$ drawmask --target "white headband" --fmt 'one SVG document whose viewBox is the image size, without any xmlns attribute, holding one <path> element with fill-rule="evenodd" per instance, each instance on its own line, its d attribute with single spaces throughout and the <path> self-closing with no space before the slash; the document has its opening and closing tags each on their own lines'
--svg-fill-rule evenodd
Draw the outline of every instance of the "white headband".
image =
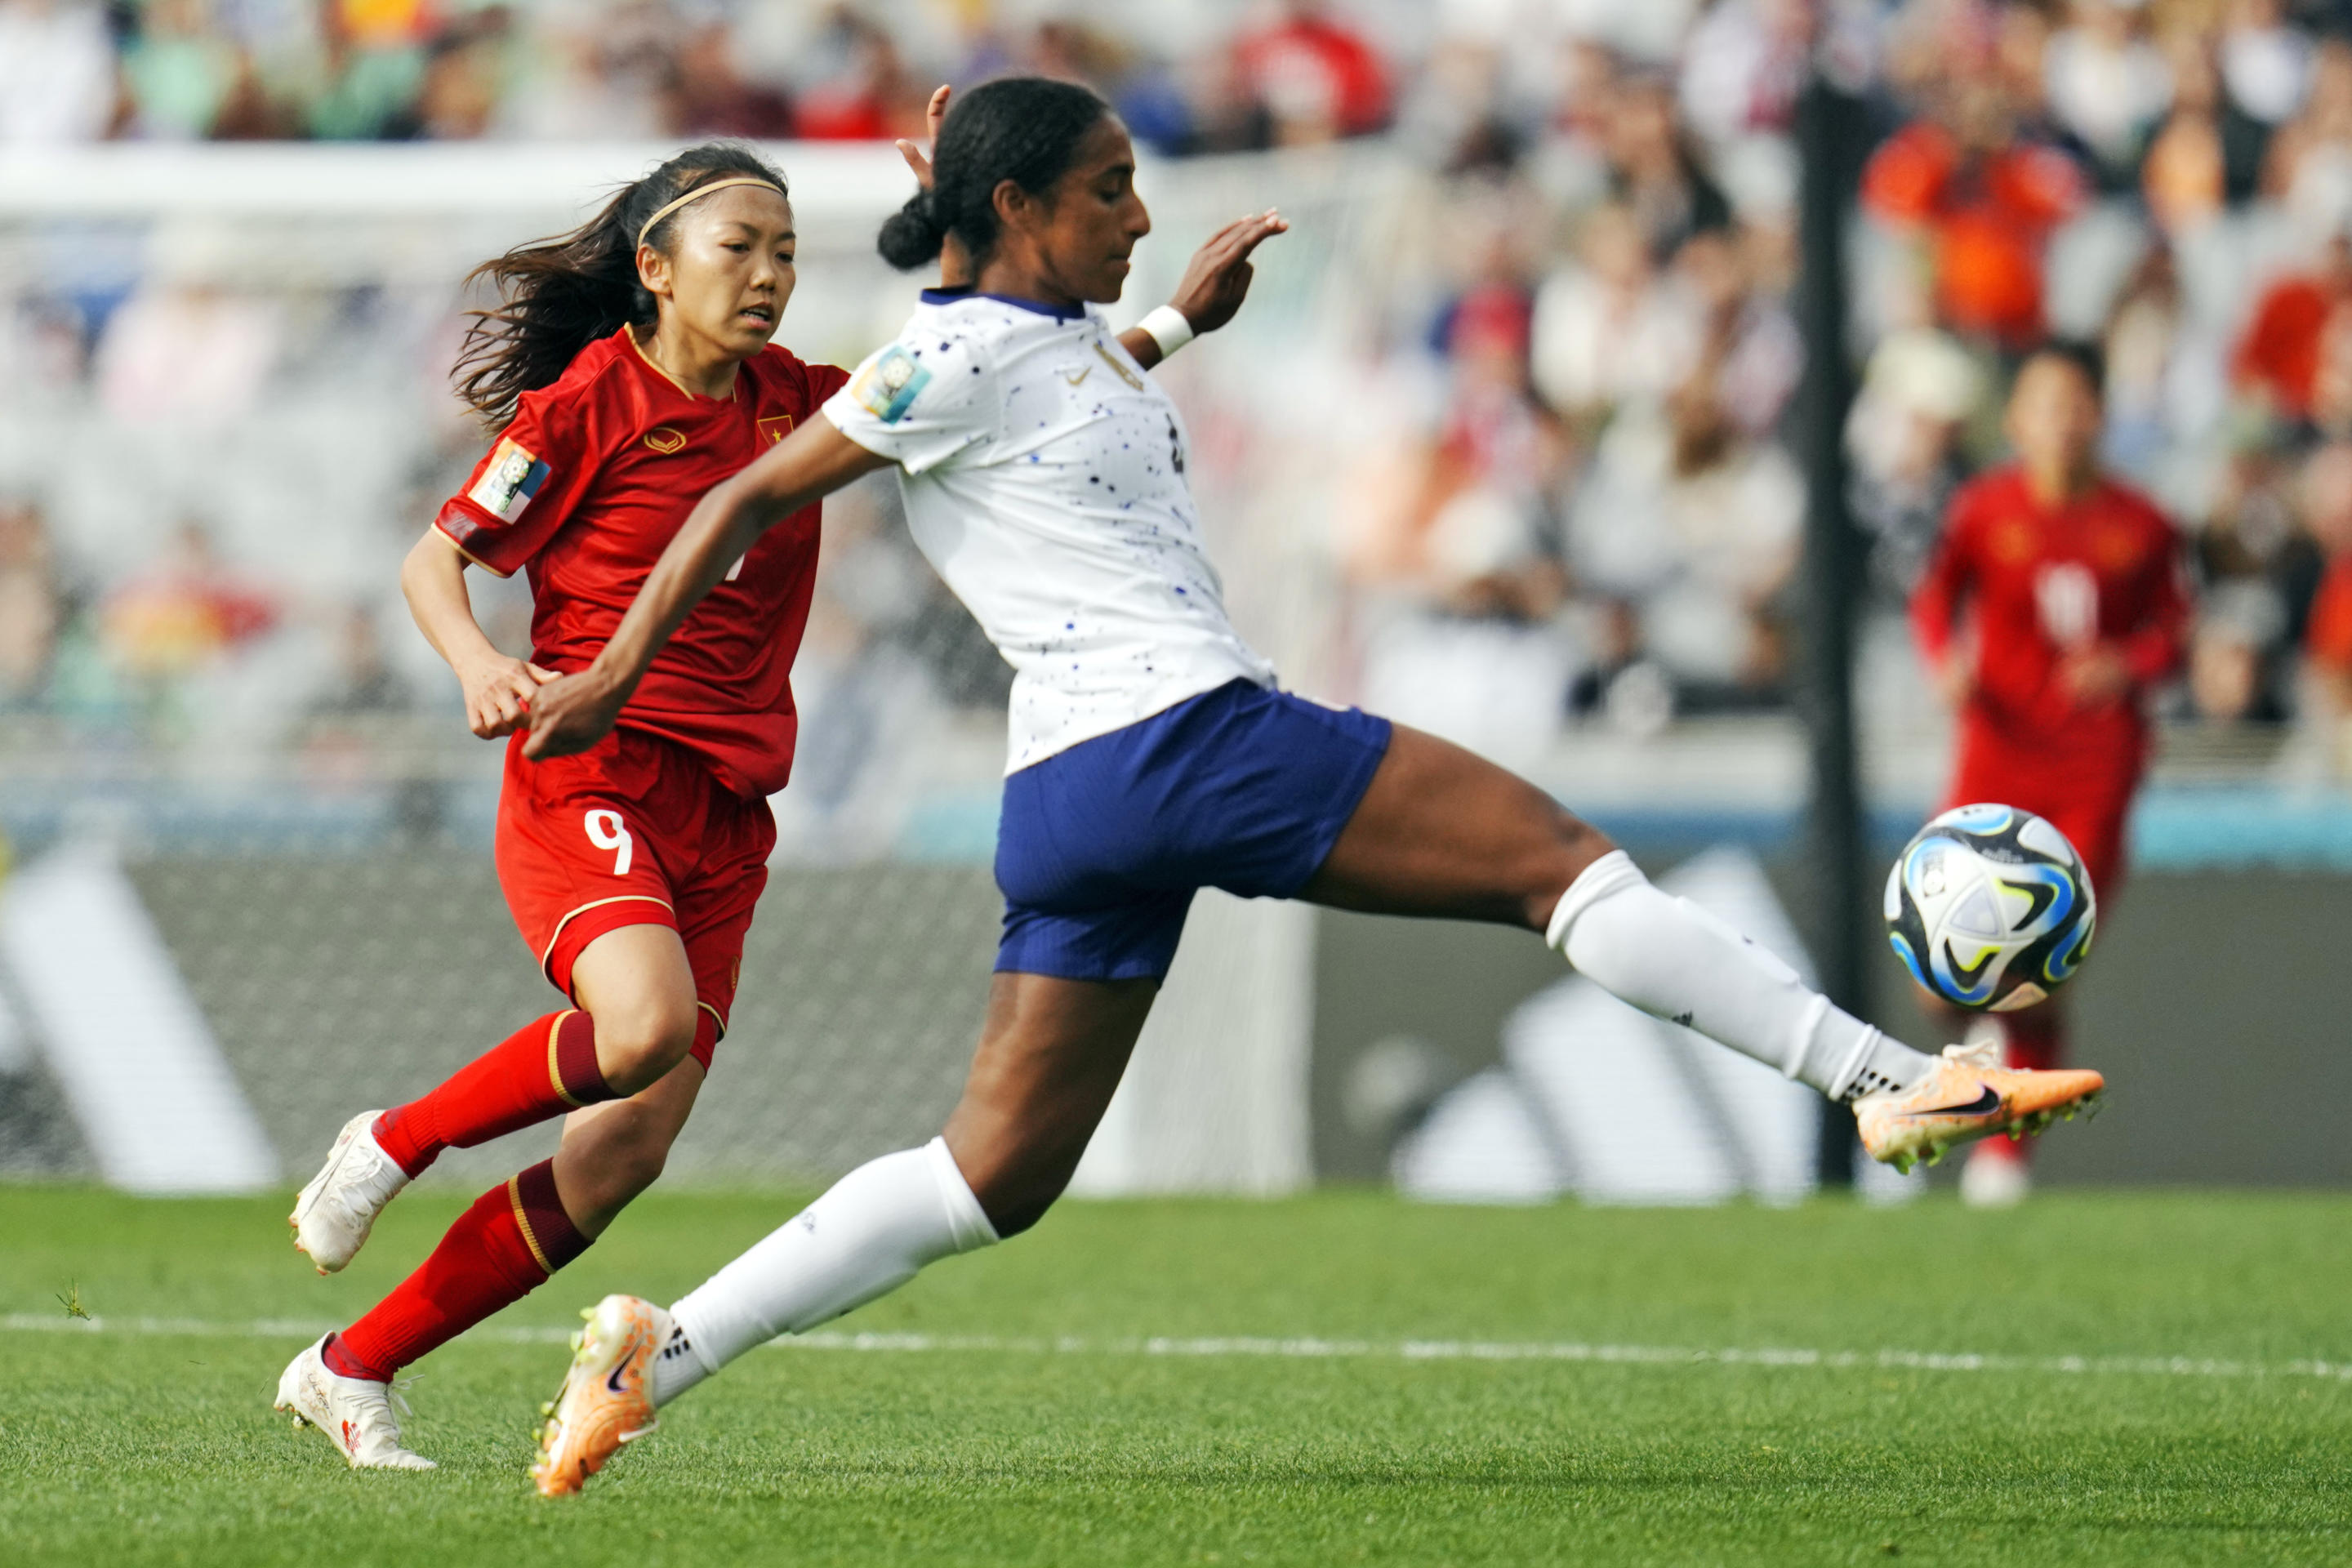
<svg viewBox="0 0 2352 1568">
<path fill-rule="evenodd" d="M 731 186 L 758 185 L 771 190 L 788 200 L 788 195 L 775 182 L 762 177 L 746 175 L 713 181 L 695 187 L 662 206 L 643 225 L 636 237 L 636 246 L 643 247 L 653 228 L 676 210 L 709 193 Z"/>
</svg>

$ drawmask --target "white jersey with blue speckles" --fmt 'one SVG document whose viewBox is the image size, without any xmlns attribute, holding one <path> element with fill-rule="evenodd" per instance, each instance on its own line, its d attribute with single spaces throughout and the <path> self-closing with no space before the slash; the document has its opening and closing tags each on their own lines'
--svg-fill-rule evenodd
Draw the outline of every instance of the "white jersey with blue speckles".
<svg viewBox="0 0 2352 1568">
<path fill-rule="evenodd" d="M 1230 626 L 1218 574 L 1206 557 L 1185 473 L 1187 437 L 1175 406 L 1093 311 L 1071 312 L 961 291 L 929 290 L 898 339 L 867 359 L 822 411 L 850 439 L 898 465 L 908 526 L 919 546 L 1014 669 L 1008 773 L 1238 679 L 1270 687 L 1275 671 Z"/>
</svg>

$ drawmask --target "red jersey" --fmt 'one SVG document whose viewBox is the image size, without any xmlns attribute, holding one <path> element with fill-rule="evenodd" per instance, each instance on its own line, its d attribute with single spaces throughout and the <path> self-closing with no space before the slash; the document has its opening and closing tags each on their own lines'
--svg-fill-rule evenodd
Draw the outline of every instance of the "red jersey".
<svg viewBox="0 0 2352 1568">
<path fill-rule="evenodd" d="M 2145 758 L 2148 728 L 2142 706 L 2143 690 L 2178 668 L 2184 653 L 2189 610 L 2176 532 L 2152 502 L 2125 486 L 2102 478 L 2087 493 L 2053 510 L 2036 502 L 2021 471 L 2011 467 L 1984 475 L 1955 495 L 1937 552 L 1911 603 L 1914 629 L 1923 652 L 1937 665 L 1956 655 L 1956 635 L 1965 616 L 1976 682 L 1962 716 L 1966 722 L 2041 758 L 2063 757 L 2086 765 L 2110 759 L 2137 770 Z M 2100 703 L 2080 707 L 2057 679 L 2063 660 L 2103 644 L 2121 653 L 2135 679 L 2135 690 Z"/>
<path fill-rule="evenodd" d="M 694 396 L 650 363 L 626 328 L 583 349 L 555 384 L 523 395 L 515 416 L 462 489 L 444 505 L 435 525 L 469 558 L 500 576 L 525 568 L 534 595 L 533 662 L 565 674 L 585 668 L 607 642 L 655 563 L 704 492 L 739 471 L 818 408 L 848 377 L 840 368 L 809 365 L 775 344 L 741 365 L 730 399 Z M 772 528 L 696 609 L 656 657 L 620 716 L 620 723 L 675 741 L 701 755 L 725 786 L 743 795 L 768 795 L 788 780 L 798 725 L 789 677 L 808 615 L 818 555 L 820 507 L 813 504 Z"/>
</svg>

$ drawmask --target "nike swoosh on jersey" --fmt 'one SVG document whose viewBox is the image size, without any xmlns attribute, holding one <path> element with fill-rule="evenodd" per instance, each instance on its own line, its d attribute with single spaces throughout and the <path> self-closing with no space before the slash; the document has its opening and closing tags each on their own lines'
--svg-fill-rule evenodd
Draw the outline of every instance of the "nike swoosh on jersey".
<svg viewBox="0 0 2352 1568">
<path fill-rule="evenodd" d="M 2000 1095 L 1989 1086 L 1981 1090 L 1977 1100 L 1967 1104 L 1918 1110 L 1905 1113 L 1912 1118 L 1945 1115 L 1977 1116 L 1990 1115 L 2000 1110 L 2002 1103 Z"/>
<path fill-rule="evenodd" d="M 1092 366 L 1087 366 L 1081 368 L 1075 375 L 1066 372 L 1061 373 L 1066 382 L 1074 386 L 1080 384 L 1091 374 Z"/>
</svg>

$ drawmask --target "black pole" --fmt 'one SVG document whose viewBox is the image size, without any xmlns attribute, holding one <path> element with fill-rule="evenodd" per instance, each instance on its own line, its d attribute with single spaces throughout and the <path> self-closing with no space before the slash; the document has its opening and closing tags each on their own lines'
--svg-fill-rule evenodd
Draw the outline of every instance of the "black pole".
<svg viewBox="0 0 2352 1568">
<path fill-rule="evenodd" d="M 1845 1010 L 1867 1016 L 1868 970 L 1859 918 L 1868 883 L 1853 708 L 1853 621 L 1861 582 L 1861 542 L 1848 512 L 1843 435 L 1854 388 L 1847 344 L 1843 247 L 1865 133 L 1861 100 L 1837 89 L 1816 69 L 1798 105 L 1798 138 L 1802 168 L 1799 315 L 1807 354 L 1798 424 L 1808 492 L 1794 689 L 1808 738 L 1811 790 L 1803 847 L 1814 879 L 1806 900 L 1807 934 L 1825 994 Z M 1849 1187 L 1853 1181 L 1854 1122 L 1849 1107 L 1825 1102 L 1816 1161 L 1823 1187 Z"/>
</svg>

